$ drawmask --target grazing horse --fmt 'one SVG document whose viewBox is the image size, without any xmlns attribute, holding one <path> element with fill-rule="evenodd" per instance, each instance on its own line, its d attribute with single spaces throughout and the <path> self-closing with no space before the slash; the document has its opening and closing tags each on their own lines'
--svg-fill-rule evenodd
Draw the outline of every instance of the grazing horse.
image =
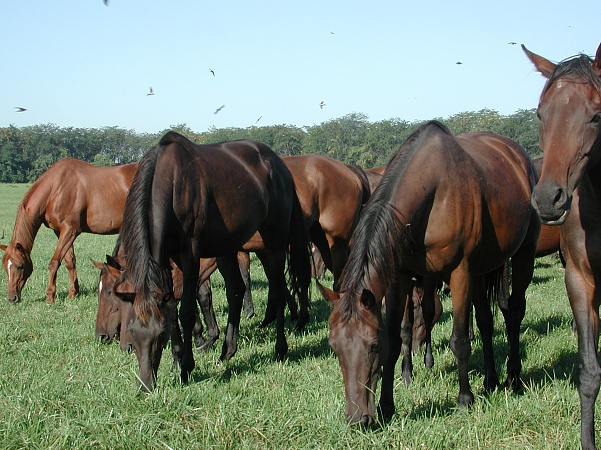
<svg viewBox="0 0 601 450">
<path fill-rule="evenodd" d="M 186 382 L 194 367 L 192 348 L 192 332 L 195 320 L 195 301 L 200 259 L 216 257 L 219 269 L 225 281 L 228 304 L 228 322 L 221 358 L 229 360 L 236 352 L 242 301 L 245 289 L 237 261 L 237 250 L 255 251 L 262 263 L 269 283 L 268 299 L 276 306 L 277 325 L 276 358 L 282 360 L 288 349 L 284 329 L 284 307 L 288 292 L 284 267 L 288 258 L 288 273 L 293 294 L 306 296 L 310 281 L 310 255 L 309 242 L 292 177 L 282 160 L 268 147 L 256 141 L 244 140 L 198 146 L 177 133 L 169 132 L 141 159 L 126 201 L 120 238 L 127 261 L 125 269 L 114 284 L 114 292 L 127 301 L 132 301 L 135 318 L 128 327 L 139 364 L 139 378 L 145 391 L 153 388 L 164 345 L 174 324 L 171 278 L 168 273 L 170 257 L 182 269 L 183 284 L 179 315 L 183 331 L 183 350 L 180 357 L 181 379 Z"/>
<path fill-rule="evenodd" d="M 365 208 L 354 231 L 349 259 L 343 272 L 340 294 L 321 286 L 322 293 L 335 304 L 330 317 L 330 344 L 338 356 L 345 384 L 346 402 L 345 416 L 349 422 L 368 426 L 373 423 L 376 410 L 374 397 L 379 378 L 382 373 L 382 387 L 379 408 L 382 420 L 389 420 L 394 413 L 394 368 L 401 351 L 400 327 L 406 301 L 412 288 L 414 275 L 444 280 L 451 288 L 453 312 L 453 327 L 450 346 L 456 357 L 459 376 L 459 405 L 470 405 L 474 400 L 468 378 L 468 361 L 471 351 L 469 335 L 469 317 L 473 303 L 482 337 L 485 360 L 485 389 L 494 389 L 498 384 L 492 346 L 493 318 L 487 295 L 488 280 L 496 279 L 506 261 L 511 257 L 513 268 L 513 290 L 504 312 L 510 346 L 506 383 L 516 390 L 521 386 L 520 375 L 519 330 L 525 310 L 525 291 L 532 278 L 536 243 L 541 223 L 529 200 L 536 178 L 530 157 L 515 142 L 492 133 L 479 133 L 454 136 L 440 123 L 431 121 L 418 128 L 391 158 L 379 184 Z M 381 311 L 381 299 L 386 296 L 386 322 L 384 326 Z"/>
<path fill-rule="evenodd" d="M 73 244 L 78 235 L 84 232 L 98 234 L 117 234 L 121 225 L 124 205 L 128 190 L 138 164 L 132 164 L 110 167 L 97 167 L 83 161 L 71 158 L 65 158 L 55 163 L 35 181 L 19 204 L 12 239 L 8 245 L 0 245 L 0 249 L 4 250 L 2 263 L 8 275 L 8 301 L 13 302 L 20 302 L 24 285 L 33 271 L 31 253 L 36 235 L 42 224 L 53 230 L 58 238 L 58 243 L 49 265 L 49 280 L 46 295 L 46 303 L 54 303 L 56 292 L 56 279 L 57 271 L 63 258 L 69 272 L 70 286 L 68 298 L 74 297 L 79 291 Z"/>
<path fill-rule="evenodd" d="M 127 329 L 129 322 L 134 320 L 132 304 L 115 295 L 113 291 L 115 282 L 124 270 L 126 259 L 118 240 L 112 256 L 106 255 L 106 262 L 93 261 L 94 266 L 100 270 L 100 275 L 98 289 L 98 306 L 96 318 L 95 335 L 103 343 L 107 344 L 116 339 L 120 341 L 121 350 L 131 350 L 133 345 L 131 336 Z M 210 277 L 217 268 L 217 258 L 202 258 L 200 263 L 199 280 L 197 298 L 207 329 L 207 338 L 203 337 L 204 326 L 200 320 L 200 316 L 196 313 L 196 323 L 193 330 L 196 349 L 208 350 L 219 337 L 219 330 L 212 303 L 212 291 L 210 283 Z M 249 315 L 253 310 L 249 281 L 249 270 L 250 260 L 248 252 L 238 252 L 238 261 L 246 289 L 243 302 L 246 311 Z M 181 300 L 183 277 L 182 271 L 170 260 L 174 295 L 176 301 Z M 173 327 L 172 332 L 172 341 L 178 344 L 181 339 L 178 328 Z M 177 356 L 179 349 L 174 349 Z"/>
<path fill-rule="evenodd" d="M 532 195 L 532 203 L 537 208 L 543 224 L 559 226 L 561 251 L 565 262 L 565 285 L 576 325 L 578 340 L 579 378 L 578 388 L 581 412 L 581 445 L 583 449 L 595 449 L 594 409 L 600 386 L 601 370 L 597 358 L 599 331 L 599 315 L 601 275 L 601 44 L 594 59 L 580 55 L 556 64 L 521 47 L 536 68 L 547 80 L 542 91 L 537 110 L 540 123 L 540 144 L 543 154 L 542 172 Z"/>
</svg>

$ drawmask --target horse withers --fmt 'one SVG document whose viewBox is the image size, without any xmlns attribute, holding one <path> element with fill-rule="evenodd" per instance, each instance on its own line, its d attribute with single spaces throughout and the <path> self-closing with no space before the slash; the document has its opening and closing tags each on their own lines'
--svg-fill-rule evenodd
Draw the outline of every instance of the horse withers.
<svg viewBox="0 0 601 450">
<path fill-rule="evenodd" d="M 524 51 L 536 68 L 547 80 L 542 91 L 537 110 L 540 123 L 540 144 L 543 155 L 542 171 L 532 196 L 532 203 L 539 212 L 543 225 L 559 225 L 561 253 L 565 263 L 565 284 L 575 323 L 578 340 L 579 378 L 578 388 L 581 411 L 581 445 L 583 449 L 595 449 L 594 409 L 600 386 L 601 372 L 597 357 L 599 333 L 599 307 L 601 300 L 599 277 L 601 273 L 601 44 L 594 59 L 582 54 L 556 64 L 522 47 Z"/>
<path fill-rule="evenodd" d="M 494 363 L 492 340 L 493 318 L 487 294 L 500 278 L 504 263 L 512 259 L 512 292 L 503 311 L 510 345 L 506 384 L 516 390 L 521 388 L 521 360 L 519 346 L 519 331 L 525 310 L 525 292 L 532 278 L 536 245 L 541 224 L 530 200 L 536 177 L 531 160 L 522 148 L 513 141 L 491 133 L 481 133 L 453 136 L 445 126 L 432 120 L 416 130 L 391 158 L 379 184 L 366 207 L 353 234 L 350 256 L 343 272 L 340 294 L 322 287 L 323 293 L 335 304 L 330 317 L 330 344 L 338 356 L 345 386 L 346 400 L 345 416 L 350 423 L 373 424 L 376 413 L 375 396 L 378 380 L 382 377 L 379 411 L 383 420 L 389 420 L 394 413 L 393 387 L 395 383 L 394 368 L 401 351 L 401 321 L 415 275 L 442 280 L 450 286 L 453 310 L 453 327 L 450 346 L 456 357 L 459 376 L 459 405 L 470 405 L 474 400 L 468 377 L 468 360 L 470 355 L 469 320 L 473 303 L 482 337 L 485 366 L 485 389 L 493 389 L 500 384 Z M 386 324 L 381 315 L 381 299 L 386 296 Z"/>
</svg>

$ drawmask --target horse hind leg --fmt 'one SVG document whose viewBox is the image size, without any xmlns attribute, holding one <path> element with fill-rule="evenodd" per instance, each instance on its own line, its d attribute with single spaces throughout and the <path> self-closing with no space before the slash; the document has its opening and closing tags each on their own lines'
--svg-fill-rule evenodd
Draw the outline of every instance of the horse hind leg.
<svg viewBox="0 0 601 450">
<path fill-rule="evenodd" d="M 72 299 L 78 294 L 80 289 L 79 285 L 77 272 L 76 267 L 76 259 L 73 244 L 69 248 L 69 249 L 65 255 L 64 262 L 69 274 L 70 285 L 69 292 L 67 298 Z"/>
<path fill-rule="evenodd" d="M 46 304 L 52 304 L 55 302 L 56 292 L 56 284 L 57 272 L 63 259 L 69 250 L 72 249 L 73 243 L 77 236 L 77 234 L 72 228 L 64 228 L 59 231 L 54 231 L 58 238 L 58 243 L 54 254 L 51 259 L 49 266 L 49 279 L 46 294 Z"/>
<path fill-rule="evenodd" d="M 402 377 L 403 383 L 407 386 L 409 386 L 413 377 L 413 364 L 412 360 L 413 342 L 413 334 L 415 323 L 414 295 L 417 295 L 415 291 L 418 287 L 414 284 L 413 288 L 409 290 L 405 304 L 404 312 L 400 330 L 401 342 L 401 348 L 400 352 L 402 356 Z"/>
<path fill-rule="evenodd" d="M 244 283 L 239 269 L 236 254 L 222 256 L 217 258 L 217 262 L 218 268 L 224 279 L 228 306 L 228 321 L 225 333 L 225 337 L 220 358 L 222 360 L 229 360 L 237 351 L 237 343 L 239 335 L 239 329 L 243 298 L 245 289 Z"/>
<path fill-rule="evenodd" d="M 202 338 L 202 324 L 200 321 L 200 317 L 197 318 L 200 325 L 200 332 L 195 332 L 195 342 L 196 348 L 207 351 L 212 347 L 219 337 L 219 330 L 213 306 L 212 295 L 212 291 L 209 278 L 199 286 L 198 295 L 197 299 L 200 306 L 207 329 L 207 339 Z"/>
<path fill-rule="evenodd" d="M 253 317 L 255 313 L 252 298 L 250 276 L 250 254 L 247 252 L 239 251 L 237 257 L 241 275 L 245 285 L 245 291 L 243 301 L 243 309 L 245 313 L 247 318 Z"/>
</svg>

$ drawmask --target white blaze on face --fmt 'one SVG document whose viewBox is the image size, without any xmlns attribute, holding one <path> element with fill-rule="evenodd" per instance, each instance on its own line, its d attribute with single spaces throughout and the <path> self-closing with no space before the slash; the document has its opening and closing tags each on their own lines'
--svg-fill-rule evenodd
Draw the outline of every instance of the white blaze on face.
<svg viewBox="0 0 601 450">
<path fill-rule="evenodd" d="M 11 270 L 10 272 L 11 267 L 13 264 L 12 260 L 9 259 L 7 264 L 7 268 L 8 280 L 10 284 L 11 274 Z"/>
<path fill-rule="evenodd" d="M 102 281 L 100 281 L 98 287 L 98 291 L 100 295 L 102 293 L 103 285 Z"/>
</svg>

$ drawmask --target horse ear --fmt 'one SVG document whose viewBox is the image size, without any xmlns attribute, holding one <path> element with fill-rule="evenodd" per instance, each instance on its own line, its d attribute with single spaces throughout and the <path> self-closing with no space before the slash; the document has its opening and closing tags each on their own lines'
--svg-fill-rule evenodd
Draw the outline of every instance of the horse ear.
<svg viewBox="0 0 601 450">
<path fill-rule="evenodd" d="M 119 262 L 116 259 L 109 255 L 106 255 L 106 257 L 107 265 L 116 269 L 121 270 L 121 266 Z"/>
<path fill-rule="evenodd" d="M 601 77 L 601 43 L 596 51 L 596 55 L 592 65 L 593 70 L 595 71 L 597 75 Z"/>
<path fill-rule="evenodd" d="M 1 244 L 0 245 L 0 249 L 4 251 L 6 251 L 7 247 L 7 245 Z"/>
<path fill-rule="evenodd" d="M 340 298 L 340 294 L 324 286 L 316 280 L 316 284 L 318 289 L 322 295 L 325 300 L 329 302 L 333 307 Z"/>
<path fill-rule="evenodd" d="M 97 268 L 101 270 L 103 269 L 104 263 L 97 261 L 93 260 L 95 259 L 90 259 L 93 265 Z"/>
<path fill-rule="evenodd" d="M 522 44 L 521 46 L 523 50 L 527 56 L 529 58 L 536 68 L 544 77 L 549 78 L 556 66 L 555 64 L 545 58 L 538 55 L 530 51 Z"/>
<path fill-rule="evenodd" d="M 366 289 L 363 289 L 360 299 L 362 304 L 363 304 L 366 309 L 372 309 L 377 304 L 374 294 L 370 291 Z"/>
</svg>

